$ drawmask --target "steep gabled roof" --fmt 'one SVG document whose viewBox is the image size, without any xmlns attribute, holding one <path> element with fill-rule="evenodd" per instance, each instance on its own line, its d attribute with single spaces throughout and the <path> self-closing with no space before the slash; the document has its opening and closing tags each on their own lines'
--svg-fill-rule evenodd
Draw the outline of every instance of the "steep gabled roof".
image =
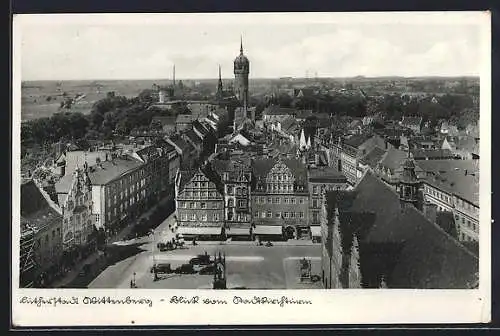
<svg viewBox="0 0 500 336">
<path fill-rule="evenodd" d="M 352 192 L 340 192 L 336 191 L 327 193 L 327 204 L 330 212 L 333 207 L 339 206 L 341 224 L 340 228 L 343 242 L 348 242 L 354 234 L 358 237 L 360 253 L 366 255 L 361 260 L 362 273 L 382 271 L 386 273 L 388 286 L 392 288 L 470 288 L 478 281 L 478 258 L 471 253 L 462 245 L 435 224 L 428 221 L 422 213 L 412 206 L 402 208 L 397 194 L 369 171 L 368 171 Z M 385 265 L 386 269 L 374 269 L 375 265 Z M 349 253 L 347 248 L 343 253 Z"/>
<path fill-rule="evenodd" d="M 30 180 L 25 183 L 21 184 L 21 211 L 20 215 L 24 224 L 28 223 L 40 230 L 44 229 L 46 227 L 55 224 L 60 224 L 62 221 L 62 215 L 56 208 L 48 196 L 43 193 L 33 180 Z"/>
</svg>

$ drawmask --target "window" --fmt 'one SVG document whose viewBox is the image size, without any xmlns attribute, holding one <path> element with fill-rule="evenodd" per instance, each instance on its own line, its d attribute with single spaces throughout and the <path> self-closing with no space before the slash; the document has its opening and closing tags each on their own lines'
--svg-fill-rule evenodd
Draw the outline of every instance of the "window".
<svg viewBox="0 0 500 336">
<path fill-rule="evenodd" d="M 181 221 L 187 221 L 188 219 L 188 218 L 187 214 L 181 214 Z"/>
<path fill-rule="evenodd" d="M 259 212 L 257 211 L 255 211 L 254 216 L 256 218 L 260 217 L 259 216 Z"/>
<path fill-rule="evenodd" d="M 200 192 L 199 191 L 195 191 L 193 192 L 194 196 L 195 197 L 199 197 L 200 196 Z"/>
<path fill-rule="evenodd" d="M 260 197 L 260 203 L 265 204 L 265 198 L 264 197 Z"/>
<path fill-rule="evenodd" d="M 288 198 L 284 198 L 284 203 L 287 204 L 289 203 L 289 199 Z"/>
<path fill-rule="evenodd" d="M 281 204 L 281 200 L 280 197 L 277 197 L 276 199 L 276 203 L 279 204 Z"/>
<path fill-rule="evenodd" d="M 240 188 L 236 188 L 236 193 L 237 195 L 241 195 L 241 189 Z"/>
<path fill-rule="evenodd" d="M 273 198 L 269 197 L 268 196 L 267 201 L 268 204 L 272 204 L 272 199 Z"/>
<path fill-rule="evenodd" d="M 208 198 L 208 191 L 203 191 L 202 194 L 203 199 L 204 198 Z"/>
<path fill-rule="evenodd" d="M 313 208 L 317 208 L 318 206 L 318 201 L 319 200 L 315 199 L 313 201 Z"/>
<path fill-rule="evenodd" d="M 213 220 L 216 221 L 220 220 L 219 219 L 219 214 L 217 213 L 216 212 L 213 216 Z"/>
<path fill-rule="evenodd" d="M 228 202 L 228 207 L 234 207 L 234 200 L 233 199 L 229 199 Z"/>
<path fill-rule="evenodd" d="M 266 212 L 262 212 L 261 215 L 262 218 L 265 218 L 266 216 Z"/>
<path fill-rule="evenodd" d="M 206 203 L 205 202 L 201 202 L 200 205 L 201 209 L 206 209 Z"/>
<path fill-rule="evenodd" d="M 246 201 L 244 200 L 239 200 L 238 202 L 238 206 L 241 208 L 246 207 Z"/>
<path fill-rule="evenodd" d="M 300 198 L 302 199 L 299 199 L 299 204 L 303 204 L 304 203 L 304 199 Z"/>
<path fill-rule="evenodd" d="M 295 218 L 295 214 L 296 216 L 295 212 L 290 212 L 290 216 L 291 218 Z"/>
<path fill-rule="evenodd" d="M 192 209 L 196 208 L 195 207 L 195 202 L 190 202 L 189 204 L 189 208 Z"/>
<path fill-rule="evenodd" d="M 463 225 L 465 225 L 465 220 L 462 216 L 461 220 Z"/>
<path fill-rule="evenodd" d="M 196 220 L 196 214 L 191 214 L 191 220 L 194 221 Z"/>
<path fill-rule="evenodd" d="M 471 224 L 470 220 L 467 220 L 467 227 L 471 228 Z"/>
<path fill-rule="evenodd" d="M 227 193 L 230 195 L 234 194 L 233 193 L 233 187 L 231 186 L 227 186 Z"/>
<path fill-rule="evenodd" d="M 313 188 L 313 194 L 317 194 L 318 192 L 318 188 L 319 187 L 315 186 Z"/>
<path fill-rule="evenodd" d="M 281 218 L 281 213 L 280 212 L 276 212 L 275 214 L 275 218 Z"/>
<path fill-rule="evenodd" d="M 270 218 L 272 217 L 272 213 L 273 212 L 269 211 L 267 212 L 267 216 L 265 217 Z"/>
<path fill-rule="evenodd" d="M 232 220 L 233 218 L 233 213 L 232 212 L 228 212 L 227 215 L 228 220 Z"/>
<path fill-rule="evenodd" d="M 207 214 L 202 214 L 201 217 L 202 222 L 203 221 L 207 221 Z"/>
<path fill-rule="evenodd" d="M 202 185 L 202 187 L 206 188 L 207 186 L 207 182 L 203 182 Z"/>
<path fill-rule="evenodd" d="M 302 212 L 300 212 L 299 215 L 300 218 L 304 218 L 304 213 Z"/>
<path fill-rule="evenodd" d="M 284 212 L 284 218 L 289 218 L 289 213 L 288 212 Z"/>
<path fill-rule="evenodd" d="M 296 199 L 294 198 L 292 198 L 291 201 L 292 204 L 296 204 Z"/>
</svg>

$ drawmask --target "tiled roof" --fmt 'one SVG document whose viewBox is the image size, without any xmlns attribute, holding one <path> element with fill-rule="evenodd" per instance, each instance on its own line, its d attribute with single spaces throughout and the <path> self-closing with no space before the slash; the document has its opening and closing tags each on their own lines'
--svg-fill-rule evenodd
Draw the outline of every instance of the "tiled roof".
<svg viewBox="0 0 500 336">
<path fill-rule="evenodd" d="M 479 168 L 475 160 L 425 160 L 417 162 L 418 166 L 425 172 L 427 176 L 425 179 L 426 182 L 440 189 L 449 193 L 454 194 L 478 206 L 479 206 Z M 467 170 L 467 175 L 465 174 Z"/>
<path fill-rule="evenodd" d="M 296 117 L 298 119 L 305 119 L 313 115 L 313 111 L 311 110 L 299 110 L 298 112 L 297 110 Z"/>
<path fill-rule="evenodd" d="M 106 155 L 110 155 L 110 153 L 106 151 L 73 151 L 65 153 L 66 159 L 66 166 L 65 170 L 66 174 L 72 174 L 75 170 L 78 165 L 81 169 L 86 161 L 89 166 L 95 166 L 98 158 L 101 162 L 106 160 Z"/>
<path fill-rule="evenodd" d="M 179 136 L 177 135 L 175 135 L 171 137 L 170 136 L 170 140 L 178 146 L 181 150 L 184 156 L 187 153 L 189 153 L 194 149 L 191 144 L 186 141 Z"/>
<path fill-rule="evenodd" d="M 344 144 L 357 148 L 367 141 L 370 137 L 369 135 L 361 134 L 359 135 L 354 135 L 346 139 L 345 138 Z"/>
<path fill-rule="evenodd" d="M 385 150 L 378 147 L 374 147 L 371 151 L 360 160 L 363 164 L 367 165 L 373 168 L 375 168 L 380 161 L 381 161 L 383 157 L 386 152 Z"/>
<path fill-rule="evenodd" d="M 191 123 L 194 119 L 193 115 L 189 114 L 179 114 L 176 119 L 176 123 Z"/>
<path fill-rule="evenodd" d="M 402 124 L 402 125 L 413 126 L 420 126 L 422 122 L 422 117 L 403 117 Z"/>
<path fill-rule="evenodd" d="M 439 149 L 435 150 L 412 150 L 411 152 L 415 160 L 423 159 L 430 158 L 428 159 L 437 158 L 453 158 L 454 156 L 450 150 L 446 149 Z"/>
<path fill-rule="evenodd" d="M 309 169 L 309 181 L 312 182 L 325 183 L 334 182 L 338 183 L 347 181 L 345 175 L 336 169 L 332 167 L 322 167 L 316 168 Z"/>
<path fill-rule="evenodd" d="M 284 108 L 279 106 L 274 105 L 267 107 L 262 113 L 262 115 L 292 115 L 294 116 L 296 114 L 297 110 L 293 108 Z"/>
<path fill-rule="evenodd" d="M 380 163 L 380 166 L 386 169 L 388 169 L 394 172 L 400 168 L 403 161 L 408 157 L 408 153 L 404 151 L 391 147 L 387 150 L 387 152 L 385 156 Z"/>
<path fill-rule="evenodd" d="M 281 122 L 281 130 L 285 132 L 290 128 L 296 124 L 298 124 L 297 123 L 296 119 L 292 116 L 290 116 Z"/>
<path fill-rule="evenodd" d="M 169 125 L 175 125 L 176 121 L 176 117 L 174 116 L 156 116 L 152 118 L 152 123 L 157 122 L 159 122 L 162 126 Z"/>
<path fill-rule="evenodd" d="M 184 132 L 184 134 L 185 136 L 193 142 L 193 143 L 197 145 L 201 145 L 202 143 L 202 139 L 191 129 Z"/>
<path fill-rule="evenodd" d="M 197 171 L 191 170 L 187 171 L 180 171 L 180 176 L 179 191 L 181 191 L 183 190 L 185 185 L 192 179 L 196 172 Z"/>
<path fill-rule="evenodd" d="M 93 185 L 104 185 L 116 179 L 121 176 L 138 168 L 143 165 L 143 163 L 131 157 L 125 158 L 116 158 L 113 160 L 101 162 L 101 167 L 97 167 L 89 172 L 89 177 Z"/>
</svg>

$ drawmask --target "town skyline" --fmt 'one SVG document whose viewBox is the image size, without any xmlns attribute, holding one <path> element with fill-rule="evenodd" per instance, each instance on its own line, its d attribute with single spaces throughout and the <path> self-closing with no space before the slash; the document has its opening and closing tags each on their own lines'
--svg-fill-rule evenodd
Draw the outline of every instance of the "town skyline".
<svg viewBox="0 0 500 336">
<path fill-rule="evenodd" d="M 439 22 L 434 19 L 424 22 L 415 21 L 376 23 L 359 24 L 346 22 L 331 23 L 327 22 L 302 24 L 298 22 L 283 22 L 279 24 L 244 20 L 239 24 L 225 15 L 213 15 L 220 21 L 188 25 L 167 20 L 143 25 L 139 23 L 126 26 L 109 19 L 79 20 L 72 21 L 41 19 L 23 22 L 20 40 L 22 44 L 21 68 L 23 81 L 48 80 L 143 80 L 171 78 L 172 66 L 176 66 L 178 79 L 202 79 L 217 78 L 218 64 L 222 65 L 222 78 L 232 78 L 232 60 L 239 54 L 240 36 L 243 36 L 243 48 L 251 63 L 250 78 L 271 78 L 290 77 L 307 78 L 396 77 L 451 77 L 478 76 L 480 71 L 480 28 L 473 23 Z M 178 38 L 181 29 L 183 38 Z"/>
</svg>

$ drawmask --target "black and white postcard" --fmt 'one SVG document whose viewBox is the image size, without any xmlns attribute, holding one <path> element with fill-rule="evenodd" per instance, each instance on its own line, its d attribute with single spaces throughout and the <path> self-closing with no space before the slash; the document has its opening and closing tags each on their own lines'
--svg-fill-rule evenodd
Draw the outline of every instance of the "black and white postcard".
<svg viewBox="0 0 500 336">
<path fill-rule="evenodd" d="M 90 326 L 405 323 L 459 323 L 488 322 L 490 318 L 491 153 L 490 14 L 486 12 L 385 13 L 77 14 L 15 16 L 13 35 L 13 138 L 12 297 L 13 323 L 17 326 Z"/>
</svg>

